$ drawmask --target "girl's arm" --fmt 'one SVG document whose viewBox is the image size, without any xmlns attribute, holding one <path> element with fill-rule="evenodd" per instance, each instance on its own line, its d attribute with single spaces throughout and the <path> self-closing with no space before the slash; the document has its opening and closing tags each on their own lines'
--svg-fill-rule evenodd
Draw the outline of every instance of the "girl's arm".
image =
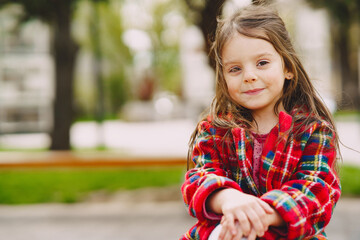
<svg viewBox="0 0 360 240">
<path fill-rule="evenodd" d="M 226 151 L 222 143 L 225 132 L 220 129 L 215 128 L 208 122 L 205 121 L 200 123 L 198 129 L 199 134 L 197 136 L 192 154 L 192 158 L 195 164 L 195 168 L 190 170 L 186 173 L 185 180 L 182 186 L 182 192 L 185 204 L 188 205 L 190 215 L 201 221 L 209 218 L 209 215 L 206 210 L 205 203 L 207 198 L 215 191 L 226 188 L 232 188 L 241 191 L 240 187 L 236 182 L 229 178 L 222 161 L 220 155 L 221 152 Z M 220 220 L 222 215 L 216 215 L 211 215 L 212 220 Z"/>
<path fill-rule="evenodd" d="M 334 142 L 334 133 L 328 125 L 324 122 L 319 122 L 307 131 L 303 136 L 301 140 L 301 149 L 294 149 L 293 151 L 301 151 L 301 156 L 297 164 L 296 168 L 292 170 L 290 179 L 282 183 L 278 189 L 274 189 L 264 194 L 261 199 L 268 203 L 279 213 L 286 223 L 287 227 L 282 229 L 282 234 L 286 235 L 286 239 L 300 239 L 311 236 L 322 234 L 326 226 L 330 221 L 333 209 L 340 196 L 340 182 L 334 169 L 336 158 L 336 150 Z M 272 175 L 280 178 L 269 180 L 274 182 L 282 179 L 277 175 Z M 269 172 L 270 175 L 275 173 Z M 265 236 L 272 240 L 271 237 Z"/>
</svg>

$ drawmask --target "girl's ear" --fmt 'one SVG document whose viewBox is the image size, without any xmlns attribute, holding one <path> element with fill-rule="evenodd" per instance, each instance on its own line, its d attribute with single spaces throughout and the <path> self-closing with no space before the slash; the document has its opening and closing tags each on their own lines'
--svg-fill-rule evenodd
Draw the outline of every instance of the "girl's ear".
<svg viewBox="0 0 360 240">
<path fill-rule="evenodd" d="M 293 79 L 294 75 L 293 73 L 286 70 L 285 73 L 285 77 L 288 81 L 289 80 Z"/>
</svg>

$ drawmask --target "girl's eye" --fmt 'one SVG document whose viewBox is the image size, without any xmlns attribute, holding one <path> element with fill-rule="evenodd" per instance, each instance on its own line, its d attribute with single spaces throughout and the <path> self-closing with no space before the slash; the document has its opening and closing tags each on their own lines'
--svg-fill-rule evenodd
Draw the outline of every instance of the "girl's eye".
<svg viewBox="0 0 360 240">
<path fill-rule="evenodd" d="M 259 62 L 258 65 L 259 66 L 263 66 L 269 63 L 268 61 L 263 60 Z"/>
<path fill-rule="evenodd" d="M 229 72 L 232 73 L 236 72 L 241 71 L 241 68 L 236 66 L 237 67 L 233 67 L 229 69 Z"/>
</svg>

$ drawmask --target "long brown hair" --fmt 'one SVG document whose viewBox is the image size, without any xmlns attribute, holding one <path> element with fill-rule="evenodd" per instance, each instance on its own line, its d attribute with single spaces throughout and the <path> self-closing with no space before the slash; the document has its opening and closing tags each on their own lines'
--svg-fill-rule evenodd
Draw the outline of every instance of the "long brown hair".
<svg viewBox="0 0 360 240">
<path fill-rule="evenodd" d="M 330 123 L 332 128 L 336 132 L 334 121 L 332 115 L 319 96 L 295 51 L 284 23 L 275 10 L 268 6 L 250 5 L 239 10 L 231 16 L 225 19 L 219 20 L 214 41 L 210 53 L 216 63 L 216 93 L 212 103 L 206 114 L 212 119 L 212 123 L 216 126 L 230 130 L 235 127 L 239 127 L 239 123 L 249 128 L 256 126 L 256 123 L 252 115 L 250 110 L 245 108 L 238 104 L 230 97 L 225 79 L 223 74 L 222 59 L 222 51 L 225 44 L 236 32 L 246 36 L 254 38 L 262 39 L 272 44 L 283 60 L 286 70 L 294 74 L 293 79 L 285 82 L 282 95 L 275 105 L 274 112 L 278 115 L 278 106 L 282 103 L 286 112 L 293 112 L 294 117 L 292 126 L 288 133 L 292 132 L 294 137 L 300 136 L 305 131 L 304 126 L 311 126 L 312 122 L 322 119 Z M 189 153 L 191 152 L 195 140 L 198 133 L 196 129 L 191 137 Z M 335 133 L 335 147 L 339 150 L 339 140 Z M 301 123 L 294 130 L 294 123 L 301 119 Z"/>
</svg>

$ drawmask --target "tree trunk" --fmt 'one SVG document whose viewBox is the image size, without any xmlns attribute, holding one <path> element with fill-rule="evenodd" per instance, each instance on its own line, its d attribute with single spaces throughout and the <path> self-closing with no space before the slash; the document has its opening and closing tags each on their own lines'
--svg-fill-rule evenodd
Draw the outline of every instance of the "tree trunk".
<svg viewBox="0 0 360 240">
<path fill-rule="evenodd" d="M 91 35 L 93 47 L 94 56 L 93 57 L 93 72 L 95 80 L 97 95 L 96 107 L 95 112 L 95 118 L 98 123 L 102 123 L 104 119 L 105 115 L 105 101 L 104 86 L 102 72 L 102 57 L 100 32 L 99 17 L 99 13 L 98 6 L 95 1 L 92 6 L 93 7 L 92 12 L 93 16 L 93 20 L 91 22 Z"/>
<path fill-rule="evenodd" d="M 202 31 L 205 42 L 205 50 L 207 54 L 209 54 L 212 42 L 214 41 L 215 33 L 217 25 L 217 18 L 221 15 L 223 6 L 226 0 L 207 0 L 204 8 L 201 12 L 201 19 L 198 25 Z M 215 69 L 215 62 L 213 57 L 209 55 L 209 65 Z"/>
<path fill-rule="evenodd" d="M 350 24 L 339 24 L 337 28 L 338 31 L 336 35 L 334 33 L 334 53 L 340 67 L 341 85 L 342 86 L 341 93 L 341 100 L 339 104 L 339 109 L 344 110 L 355 109 L 359 110 L 360 106 L 359 85 L 357 73 L 357 68 L 352 68 L 350 62 L 350 44 L 349 40 L 350 32 Z"/>
<path fill-rule="evenodd" d="M 104 138 L 103 129 L 102 125 L 105 117 L 105 100 L 104 85 L 102 73 L 102 61 L 101 40 L 100 27 L 99 20 L 100 22 L 99 15 L 99 7 L 96 1 L 92 5 L 92 12 L 93 18 L 91 22 L 91 30 L 90 28 L 93 47 L 93 72 L 95 80 L 96 90 L 96 98 L 95 115 L 95 119 L 98 124 L 97 133 L 97 148 L 103 148 L 105 144 L 104 143 Z"/>
<path fill-rule="evenodd" d="M 73 83 L 74 63 L 77 50 L 77 46 L 73 40 L 71 34 L 71 0 L 57 1 L 57 11 L 53 20 L 53 26 L 54 30 L 53 39 L 55 66 L 55 92 L 53 129 L 52 134 L 52 141 L 50 149 L 53 150 L 70 150 L 70 129 L 73 119 Z"/>
</svg>

